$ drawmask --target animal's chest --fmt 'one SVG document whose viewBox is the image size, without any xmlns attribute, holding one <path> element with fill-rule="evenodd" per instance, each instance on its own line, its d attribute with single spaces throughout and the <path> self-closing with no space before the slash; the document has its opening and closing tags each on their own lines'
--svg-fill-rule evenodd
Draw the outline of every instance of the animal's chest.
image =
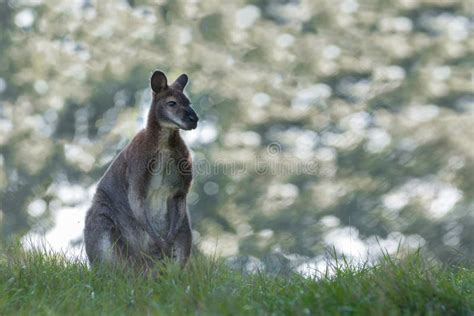
<svg viewBox="0 0 474 316">
<path fill-rule="evenodd" d="M 165 152 L 155 157 L 149 165 L 148 171 L 151 175 L 148 185 L 146 196 L 146 199 L 152 218 L 163 224 L 166 220 L 167 208 L 167 200 L 177 192 L 182 184 L 182 180 L 178 171 L 178 165 L 175 159 L 172 158 L 169 154 Z"/>
</svg>

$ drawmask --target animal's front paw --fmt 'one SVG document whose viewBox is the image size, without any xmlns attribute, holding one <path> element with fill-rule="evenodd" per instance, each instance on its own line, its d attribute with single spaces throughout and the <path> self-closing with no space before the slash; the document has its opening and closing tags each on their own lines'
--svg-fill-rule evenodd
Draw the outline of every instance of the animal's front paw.
<svg viewBox="0 0 474 316">
<path fill-rule="evenodd" d="M 167 256 L 171 258 L 176 258 L 177 252 L 177 250 L 174 244 L 175 243 L 170 243 L 168 244 L 167 245 Z"/>
<path fill-rule="evenodd" d="M 170 257 L 174 259 L 177 258 L 177 248 L 173 246 L 171 246 L 170 253 Z"/>
</svg>

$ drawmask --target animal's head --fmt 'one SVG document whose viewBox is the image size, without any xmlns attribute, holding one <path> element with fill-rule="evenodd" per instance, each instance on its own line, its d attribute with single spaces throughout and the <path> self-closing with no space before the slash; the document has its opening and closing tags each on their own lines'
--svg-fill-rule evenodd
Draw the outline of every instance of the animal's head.
<svg viewBox="0 0 474 316">
<path fill-rule="evenodd" d="M 153 111 L 155 111 L 154 116 L 161 126 L 169 128 L 179 128 L 185 130 L 195 129 L 197 127 L 198 117 L 195 111 L 191 108 L 191 104 L 188 98 L 184 95 L 183 91 L 188 81 L 188 76 L 185 74 L 181 74 L 170 86 L 164 73 L 156 69 L 153 74 L 150 81 L 154 96 L 153 98 L 154 106 L 152 106 Z"/>
</svg>

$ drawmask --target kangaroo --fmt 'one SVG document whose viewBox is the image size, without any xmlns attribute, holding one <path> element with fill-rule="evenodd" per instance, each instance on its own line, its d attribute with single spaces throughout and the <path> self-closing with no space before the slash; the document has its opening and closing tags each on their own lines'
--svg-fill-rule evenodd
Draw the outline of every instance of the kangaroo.
<svg viewBox="0 0 474 316">
<path fill-rule="evenodd" d="M 180 135 L 180 129 L 189 130 L 197 128 L 198 116 L 191 107 L 189 99 L 184 95 L 183 91 L 188 81 L 187 74 L 181 74 L 170 86 L 164 73 L 156 69 L 152 75 L 150 82 L 153 97 L 148 115 L 147 124 L 118 155 L 113 161 L 99 182 L 91 206 L 86 215 L 84 232 L 85 250 L 91 264 L 104 263 L 124 263 L 148 269 L 157 260 L 172 258 L 184 265 L 191 254 L 192 242 L 192 231 L 186 201 L 192 178 L 192 163 L 188 149 Z"/>
</svg>

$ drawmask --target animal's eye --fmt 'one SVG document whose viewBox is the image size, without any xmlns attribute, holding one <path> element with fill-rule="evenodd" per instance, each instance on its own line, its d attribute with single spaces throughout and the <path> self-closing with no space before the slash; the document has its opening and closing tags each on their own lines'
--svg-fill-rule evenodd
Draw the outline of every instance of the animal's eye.
<svg viewBox="0 0 474 316">
<path fill-rule="evenodd" d="M 167 105 L 171 107 L 172 107 L 176 105 L 176 102 L 174 101 L 171 101 L 167 102 Z"/>
</svg>

